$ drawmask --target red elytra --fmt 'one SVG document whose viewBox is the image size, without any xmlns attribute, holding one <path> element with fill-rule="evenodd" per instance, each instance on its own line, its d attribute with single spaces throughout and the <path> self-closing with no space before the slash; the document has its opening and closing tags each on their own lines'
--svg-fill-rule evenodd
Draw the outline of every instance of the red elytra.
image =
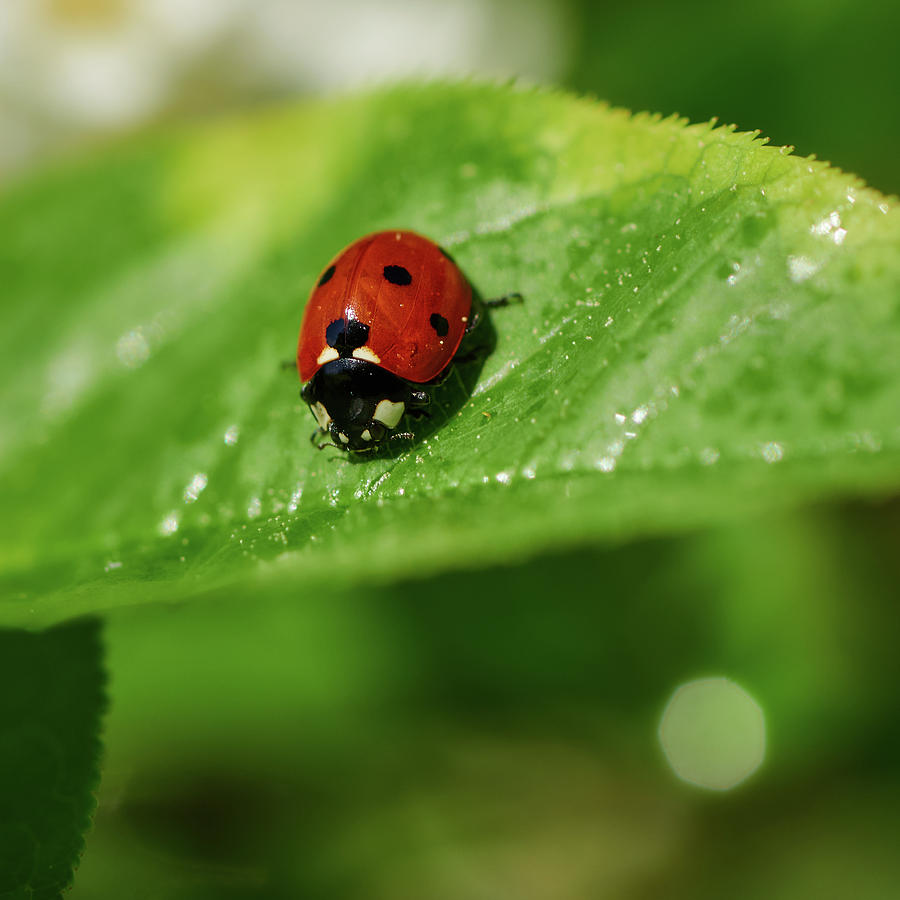
<svg viewBox="0 0 900 900">
<path fill-rule="evenodd" d="M 328 342 L 328 327 L 341 320 L 355 320 L 369 328 L 365 344 L 351 351 L 355 357 L 372 361 L 392 374 L 415 383 L 426 383 L 440 374 L 451 361 L 465 333 L 472 306 L 472 289 L 458 267 L 434 242 L 412 231 L 394 230 L 370 234 L 349 245 L 326 268 L 311 293 L 303 315 L 298 344 L 297 362 L 300 379 L 307 383 L 324 364 L 338 355 Z"/>
</svg>

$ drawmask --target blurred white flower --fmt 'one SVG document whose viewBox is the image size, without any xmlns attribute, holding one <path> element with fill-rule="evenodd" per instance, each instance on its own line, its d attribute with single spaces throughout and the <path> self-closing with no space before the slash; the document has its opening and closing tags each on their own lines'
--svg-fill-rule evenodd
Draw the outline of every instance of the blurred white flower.
<svg viewBox="0 0 900 900">
<path fill-rule="evenodd" d="M 289 0 L 267 0 L 256 5 L 256 11 L 249 21 L 245 54 L 252 68 L 265 73 L 278 82 L 321 89 L 341 88 L 406 76 L 479 75 L 525 76 L 542 82 L 558 76 L 568 48 L 569 28 L 559 4 L 546 0 L 351 0 L 311 4 Z"/>
<path fill-rule="evenodd" d="M 334 0 L 328 3 L 299 0 L 0 0 L 0 169 L 59 139 L 135 125 L 169 110 L 238 104 L 249 96 L 272 96 L 289 92 L 331 90 L 408 76 L 463 75 L 522 75 L 538 82 L 554 78 L 565 58 L 570 30 L 555 0 Z"/>
<path fill-rule="evenodd" d="M 217 40 L 234 20 L 244 3 L 240 0 L 12 0 L 3 0 L 0 11 L 0 92 L 17 107 L 29 106 L 37 116 L 78 123 L 88 127 L 128 124 L 146 117 L 162 106 L 182 67 Z"/>
<path fill-rule="evenodd" d="M 19 0 L 1 0 L 0 11 L 0 165 L 17 161 L 42 145 L 71 135 L 120 127 L 144 121 L 168 104 L 184 70 L 228 31 L 245 4 L 242 0 Z"/>
</svg>

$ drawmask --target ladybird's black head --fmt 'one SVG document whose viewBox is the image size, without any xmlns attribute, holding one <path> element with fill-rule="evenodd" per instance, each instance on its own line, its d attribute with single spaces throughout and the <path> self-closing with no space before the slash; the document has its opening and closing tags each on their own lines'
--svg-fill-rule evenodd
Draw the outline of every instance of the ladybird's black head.
<svg viewBox="0 0 900 900">
<path fill-rule="evenodd" d="M 368 361 L 349 357 L 332 361 L 322 366 L 302 391 L 302 397 L 309 405 L 322 431 L 327 433 L 335 445 L 348 451 L 364 451 L 373 449 L 396 427 L 403 415 L 411 396 L 410 384 Z"/>
</svg>

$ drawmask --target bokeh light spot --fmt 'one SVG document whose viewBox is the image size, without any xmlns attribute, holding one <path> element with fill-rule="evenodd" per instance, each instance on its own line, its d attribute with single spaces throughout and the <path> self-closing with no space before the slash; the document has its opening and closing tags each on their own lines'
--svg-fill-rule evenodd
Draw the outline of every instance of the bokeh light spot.
<svg viewBox="0 0 900 900">
<path fill-rule="evenodd" d="M 659 738 L 666 757 L 676 774 L 685 781 L 712 790 L 729 790 L 753 774 L 763 761 L 766 741 L 764 716 L 761 708 L 753 698 L 737 684 L 725 678 L 709 678 L 689 682 L 678 687 L 665 707 L 659 727 Z"/>
</svg>

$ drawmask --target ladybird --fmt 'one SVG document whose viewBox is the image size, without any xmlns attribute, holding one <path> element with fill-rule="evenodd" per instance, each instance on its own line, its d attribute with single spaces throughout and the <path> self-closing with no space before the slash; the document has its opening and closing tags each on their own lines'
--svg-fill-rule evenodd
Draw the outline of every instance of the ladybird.
<svg viewBox="0 0 900 900">
<path fill-rule="evenodd" d="M 410 230 L 392 230 L 371 234 L 354 241 L 327 265 L 312 290 L 302 318 L 297 351 L 297 367 L 302 383 L 301 398 L 308 404 L 318 424 L 317 434 L 328 435 L 336 448 L 357 452 L 372 450 L 387 437 L 414 436 L 395 430 L 406 413 L 421 415 L 431 399 L 428 389 L 445 377 L 464 338 L 479 323 L 481 302 L 474 298 L 471 286 L 451 257 L 434 242 Z M 486 305 L 504 305 L 507 298 Z"/>
</svg>

